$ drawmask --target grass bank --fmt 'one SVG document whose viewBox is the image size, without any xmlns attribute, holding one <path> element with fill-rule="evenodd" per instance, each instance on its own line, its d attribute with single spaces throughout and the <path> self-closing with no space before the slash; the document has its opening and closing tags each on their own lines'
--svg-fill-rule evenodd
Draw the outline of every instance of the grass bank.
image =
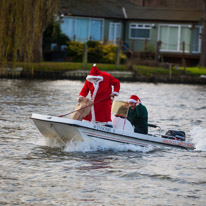
<svg viewBox="0 0 206 206">
<path fill-rule="evenodd" d="M 52 72 L 64 71 L 83 70 L 83 65 L 82 63 L 70 62 L 42 62 L 40 63 L 32 63 L 28 64 L 22 63 L 17 63 L 16 66 L 25 68 L 26 69 L 32 69 L 36 71 L 54 71 Z M 113 71 L 117 70 L 120 71 L 124 71 L 126 70 L 125 65 L 121 65 L 116 68 L 113 64 L 97 64 L 97 66 L 100 70 L 109 71 Z M 92 63 L 88 63 L 86 69 L 86 70 L 90 70 L 93 64 Z"/>
<path fill-rule="evenodd" d="M 185 68 L 179 67 L 168 68 L 158 67 L 145 66 L 141 65 L 133 65 L 133 70 L 128 74 L 127 69 L 125 65 L 120 65 L 117 67 L 113 64 L 97 64 L 97 67 L 102 71 L 108 71 L 115 72 L 116 77 L 121 80 L 130 81 L 155 82 L 174 83 L 181 83 L 202 84 L 206 84 L 206 68 L 196 67 L 189 67 Z M 82 63 L 66 62 L 42 62 L 40 63 L 32 63 L 28 64 L 24 63 L 16 63 L 16 69 L 9 69 L 8 67 L 4 67 L 4 69 L 0 69 L 0 78 L 27 78 L 34 79 L 32 78 L 41 79 L 85 79 L 85 77 L 89 72 L 93 64 L 88 62 L 87 67 L 84 71 Z M 119 71 L 117 75 L 116 71 Z"/>
<path fill-rule="evenodd" d="M 22 67 L 29 70 L 33 69 L 35 71 L 44 71 L 59 72 L 64 71 L 79 70 L 83 70 L 83 66 L 82 63 L 66 62 L 43 62 L 39 63 L 32 63 L 28 64 L 22 63 L 17 63 L 16 67 Z M 147 76 L 152 74 L 155 75 L 169 75 L 169 68 L 158 67 L 154 67 L 139 65 L 133 65 L 133 70 L 138 72 L 140 75 Z M 175 75 L 189 75 L 193 76 L 206 75 L 206 68 L 196 67 L 188 67 L 184 70 L 185 69 L 181 67 L 177 68 L 173 67 L 172 70 L 172 74 Z M 125 65 L 120 65 L 117 67 L 113 64 L 97 64 L 97 66 L 100 70 L 105 71 L 128 71 Z M 88 62 L 86 70 L 90 70 L 93 64 Z"/>
</svg>

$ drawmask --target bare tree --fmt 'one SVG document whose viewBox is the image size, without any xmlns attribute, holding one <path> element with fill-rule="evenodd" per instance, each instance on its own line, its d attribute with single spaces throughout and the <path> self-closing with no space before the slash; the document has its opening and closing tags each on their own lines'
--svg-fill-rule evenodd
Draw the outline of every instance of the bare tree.
<svg viewBox="0 0 206 206">
<path fill-rule="evenodd" d="M 4 63 L 10 61 L 14 63 L 17 61 L 32 62 L 37 62 L 42 60 L 42 45 L 43 33 L 50 21 L 52 17 L 57 11 L 57 6 L 58 0 L 0 0 L 0 48 L 0 63 Z"/>
</svg>

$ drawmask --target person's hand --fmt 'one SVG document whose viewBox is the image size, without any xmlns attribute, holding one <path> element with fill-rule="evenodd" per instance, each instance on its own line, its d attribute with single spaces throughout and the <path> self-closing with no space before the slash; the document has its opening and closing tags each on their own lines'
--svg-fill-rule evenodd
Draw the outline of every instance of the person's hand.
<svg viewBox="0 0 206 206">
<path fill-rule="evenodd" d="M 137 101 L 136 106 L 138 106 L 140 102 L 141 101 Z"/>
<path fill-rule="evenodd" d="M 83 98 L 84 97 L 80 96 L 77 98 L 78 103 L 82 102 Z"/>
<path fill-rule="evenodd" d="M 112 98 L 113 98 L 118 95 L 116 94 L 114 94 L 114 93 L 109 96 Z"/>
</svg>

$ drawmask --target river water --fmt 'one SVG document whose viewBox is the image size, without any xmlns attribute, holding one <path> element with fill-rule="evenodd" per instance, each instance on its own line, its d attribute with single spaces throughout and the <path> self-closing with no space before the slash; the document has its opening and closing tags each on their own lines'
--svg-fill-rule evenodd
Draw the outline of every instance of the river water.
<svg viewBox="0 0 206 206">
<path fill-rule="evenodd" d="M 145 149 L 131 145 L 111 145 L 96 141 L 80 143 L 76 145 L 69 144 L 64 148 L 60 148 L 53 143 L 46 142 L 35 126 L 30 118 L 32 112 L 43 114 L 61 115 L 72 111 L 77 103 L 76 98 L 83 85 L 82 81 L 36 81 L 14 80 L 0 80 L 0 205 L 62 205 L 93 205 L 125 205 L 129 206 L 138 205 L 206 205 L 206 86 L 191 85 L 134 83 L 121 83 L 121 91 L 118 100 L 128 100 L 131 94 L 137 94 L 148 109 L 150 123 L 158 124 L 165 133 L 169 129 L 180 129 L 186 132 L 187 139 L 196 144 L 196 151 L 191 151 L 172 149 L 155 149 L 151 148 Z"/>
</svg>

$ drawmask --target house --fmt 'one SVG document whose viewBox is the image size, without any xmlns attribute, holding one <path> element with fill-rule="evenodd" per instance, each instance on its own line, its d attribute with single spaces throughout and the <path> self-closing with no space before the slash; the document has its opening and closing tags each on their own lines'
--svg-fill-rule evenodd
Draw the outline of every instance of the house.
<svg viewBox="0 0 206 206">
<path fill-rule="evenodd" d="M 202 11 L 198 9 L 185 9 L 181 8 L 177 9 L 171 8 L 161 8 L 140 6 L 139 2 L 127 0 L 109 0 L 105 1 L 101 0 L 66 0 L 60 0 L 61 28 L 64 33 L 72 40 L 85 42 L 89 40 L 102 41 L 103 43 L 108 42 L 115 44 L 119 38 L 128 48 L 136 53 L 144 51 L 150 51 L 155 52 L 157 48 L 157 42 L 161 40 L 160 51 L 166 60 L 171 61 L 180 62 L 183 54 L 189 64 L 196 64 L 199 60 L 199 56 L 201 49 L 202 17 Z"/>
</svg>

